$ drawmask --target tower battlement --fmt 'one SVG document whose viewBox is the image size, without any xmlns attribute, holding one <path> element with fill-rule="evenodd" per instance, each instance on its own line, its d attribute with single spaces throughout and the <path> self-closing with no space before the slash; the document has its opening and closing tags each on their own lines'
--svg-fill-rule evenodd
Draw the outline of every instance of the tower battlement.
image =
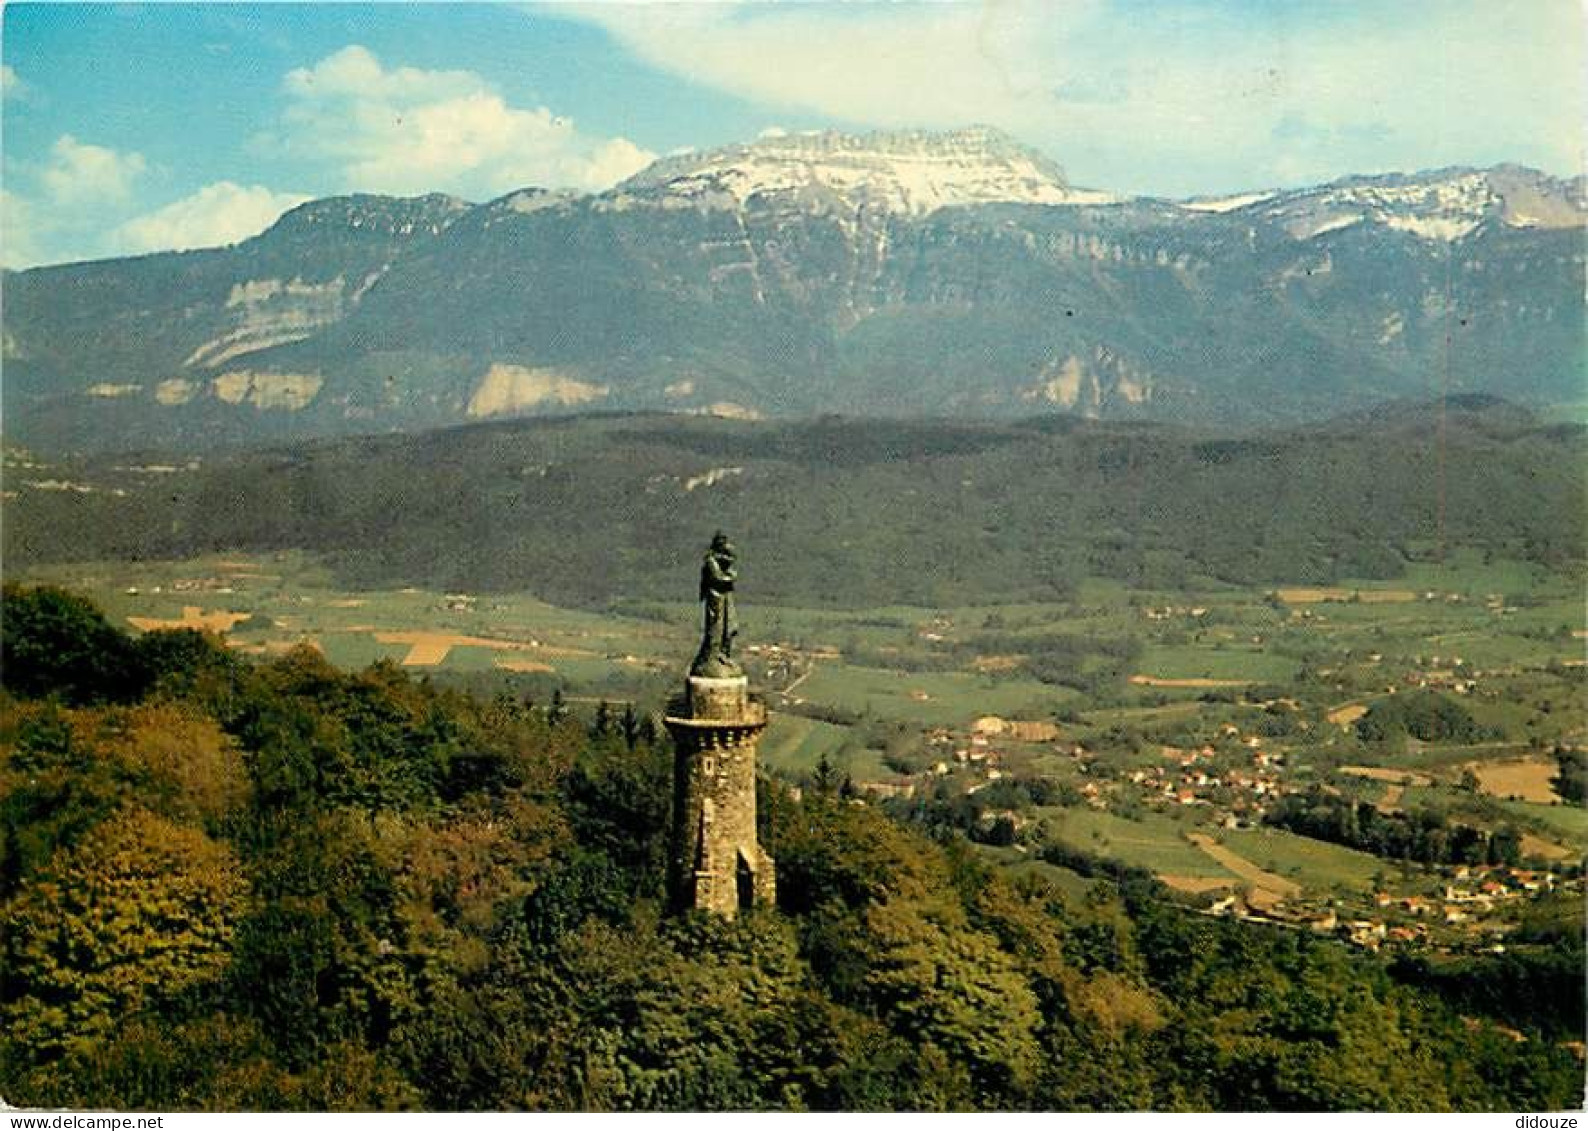
<svg viewBox="0 0 1588 1131">
<path fill-rule="evenodd" d="M 758 722 L 764 726 L 766 719 L 766 708 L 762 698 L 749 690 L 747 677 L 741 675 L 727 678 L 692 675 L 687 679 L 685 691 L 667 703 L 667 717 L 692 725 L 711 723 Z"/>
</svg>

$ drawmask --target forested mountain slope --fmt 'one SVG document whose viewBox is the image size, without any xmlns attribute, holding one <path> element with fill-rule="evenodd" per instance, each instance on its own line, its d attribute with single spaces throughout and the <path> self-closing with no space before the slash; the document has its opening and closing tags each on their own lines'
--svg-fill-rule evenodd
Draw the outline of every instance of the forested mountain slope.
<svg viewBox="0 0 1588 1131">
<path fill-rule="evenodd" d="M 757 600 L 813 604 L 963 603 L 1053 598 L 1088 574 L 1163 587 L 1203 575 L 1241 582 L 1312 582 L 1398 576 L 1408 558 L 1464 545 L 1557 565 L 1582 561 L 1584 429 L 1541 424 L 1523 409 L 1480 397 L 1437 404 L 1402 404 L 1316 426 L 1245 435 L 1054 416 L 1004 422 L 819 420 L 757 423 L 651 414 L 492 423 L 426 433 L 313 442 L 188 462 L 157 455 L 43 465 L 14 459 L 7 473 L 6 560 L 16 564 L 107 558 L 178 558 L 215 550 L 307 549 L 324 553 L 347 585 L 410 584 L 469 591 L 525 591 L 568 603 L 689 593 L 701 540 L 721 526 L 740 544 Z"/>
<path fill-rule="evenodd" d="M 1400 984 L 1385 962 L 1309 934 L 1194 916 L 1170 904 L 1151 877 L 1118 869 L 1076 897 L 1036 875 L 1011 883 L 958 840 L 940 844 L 819 788 L 801 800 L 768 783 L 760 836 L 777 859 L 779 906 L 736 921 L 659 917 L 669 802 L 668 752 L 642 732 L 625 737 L 507 697 L 485 702 L 413 680 L 391 664 L 343 674 L 307 650 L 253 665 L 191 630 L 124 637 L 89 604 L 59 591 L 6 588 L 0 738 L 0 1089 L 13 1105 L 102 1109 L 506 1110 L 898 1109 L 1557 1110 L 1580 1103 L 1581 1063 L 1564 1043 L 1581 1036 L 1581 924 L 1575 906 L 1543 907 L 1526 934 L 1560 961 L 1523 967 L 1533 998 L 1459 1012 L 1433 989 Z M 1485 956 L 1473 978 L 1509 978 L 1517 957 Z"/>
</svg>

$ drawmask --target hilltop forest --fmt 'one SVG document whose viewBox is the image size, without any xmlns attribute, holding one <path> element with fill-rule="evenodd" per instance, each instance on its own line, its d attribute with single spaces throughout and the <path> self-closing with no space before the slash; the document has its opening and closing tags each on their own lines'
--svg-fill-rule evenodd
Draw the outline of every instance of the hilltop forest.
<svg viewBox="0 0 1588 1131">
<path fill-rule="evenodd" d="M 1543 423 L 1526 410 L 1488 397 L 1465 397 L 1438 404 L 1395 404 L 1321 425 L 1240 436 L 1144 423 L 1106 423 L 1061 414 L 1012 422 L 822 419 L 792 422 L 751 422 L 677 416 L 595 416 L 489 424 L 423 433 L 322 441 L 195 460 L 168 453 L 49 464 L 13 457 L 4 548 L 8 563 L 178 559 L 215 551 L 313 550 L 346 588 L 410 585 L 461 592 L 530 591 L 551 603 L 602 606 L 614 600 L 675 600 L 687 595 L 700 543 L 717 526 L 732 532 L 757 601 L 811 606 L 954 605 L 1067 599 L 1083 576 L 1110 577 L 1133 586 L 1181 589 L 1198 578 L 1238 584 L 1312 584 L 1399 576 L 1411 559 L 1459 546 L 1556 567 L 1577 565 L 1582 547 L 1584 428 Z"/>
<path fill-rule="evenodd" d="M 660 914 L 671 752 L 637 712 L 572 715 L 564 705 L 448 691 L 388 664 L 342 673 L 308 649 L 254 662 L 191 630 L 122 634 L 93 605 L 60 589 L 7 587 L 4 595 L 4 692 L 0 700 L 0 1091 L 11 1104 L 130 1109 L 1244 1109 L 1553 1110 L 1580 1104 L 1581 1065 L 1561 1042 L 1581 1038 L 1580 908 L 1541 900 L 1520 935 L 1552 944 L 1557 964 L 1510 968 L 1504 955 L 1474 959 L 1465 987 L 1412 977 L 1391 961 L 1298 931 L 1198 916 L 1169 903 L 1148 874 L 1102 865 L 1082 897 L 992 870 L 949 831 L 930 839 L 821 779 L 801 796 L 765 781 L 761 837 L 777 861 L 779 906 L 733 921 Z M 1503 1000 L 1470 991 L 1474 985 L 1509 986 Z"/>
</svg>

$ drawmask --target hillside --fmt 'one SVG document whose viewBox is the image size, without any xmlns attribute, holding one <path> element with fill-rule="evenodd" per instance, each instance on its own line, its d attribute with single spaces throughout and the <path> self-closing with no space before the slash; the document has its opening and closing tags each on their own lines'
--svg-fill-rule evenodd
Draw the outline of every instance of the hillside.
<svg viewBox="0 0 1588 1131">
<path fill-rule="evenodd" d="M 9 456 L 4 553 L 14 569 L 57 560 L 177 558 L 218 550 L 308 549 L 325 555 L 345 585 L 415 584 L 464 591 L 528 591 L 557 602 L 600 603 L 617 597 L 673 599 L 690 592 L 702 542 L 719 526 L 734 534 L 759 601 L 858 606 L 903 602 L 934 606 L 1062 597 L 1082 575 L 1176 589 L 1193 577 L 1295 584 L 1399 575 L 1408 559 L 1464 546 L 1557 565 L 1583 560 L 1583 428 L 1540 425 L 1528 411 L 1492 399 L 1469 398 L 1438 405 L 1406 403 L 1316 426 L 1236 436 L 1154 424 L 1094 422 L 1062 415 L 1003 422 L 821 420 L 764 423 L 666 415 L 606 415 L 483 424 L 426 433 L 318 441 L 188 462 L 158 455 L 69 462 Z"/>
<path fill-rule="evenodd" d="M 1535 406 L 1581 399 L 1584 187 L 1513 166 L 1349 179 L 1314 188 L 1175 203 L 1073 187 L 1053 162 L 989 128 L 944 134 L 794 135 L 667 158 L 606 193 L 586 196 L 526 189 L 477 206 L 446 197 L 349 197 L 309 202 L 236 247 L 42 268 L 5 275 L 4 347 L 7 440 L 53 453 L 116 450 L 140 442 L 195 449 L 281 438 L 416 429 L 479 419 L 585 410 L 656 410 L 775 417 L 825 412 L 1013 417 L 1052 408 L 1107 419 L 1189 420 L 1228 426 L 1300 421 L 1389 399 L 1481 391 Z"/>
<path fill-rule="evenodd" d="M 1069 854 L 1093 879 L 1051 864 L 1011 879 L 958 837 L 930 838 L 819 782 L 801 798 L 770 782 L 762 794 L 759 834 L 777 860 L 778 904 L 735 919 L 660 914 L 669 814 L 670 750 L 643 726 L 628 734 L 507 696 L 473 699 L 383 665 L 342 673 L 306 649 L 252 664 L 200 633 L 159 631 L 130 639 L 69 593 L 7 587 L 0 621 L 7 687 L 0 695 L 0 1020 L 0 1090 L 20 1106 L 101 1110 L 806 1110 L 1559 1110 L 1579 1100 L 1581 932 L 1570 899 L 1540 900 L 1523 939 L 1450 970 L 1396 964 L 1312 934 L 1190 914 L 1146 873 Z M 1502 996 L 1544 1004 L 1523 1019 Z"/>
</svg>

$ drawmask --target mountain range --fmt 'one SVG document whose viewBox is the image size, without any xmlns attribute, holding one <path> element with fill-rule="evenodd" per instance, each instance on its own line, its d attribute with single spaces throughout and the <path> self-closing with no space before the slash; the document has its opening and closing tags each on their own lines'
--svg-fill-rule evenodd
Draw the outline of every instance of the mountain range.
<svg viewBox="0 0 1588 1131">
<path fill-rule="evenodd" d="M 1301 422 L 1395 398 L 1483 392 L 1535 407 L 1583 400 L 1585 184 L 1514 166 L 1349 178 L 1314 188 L 1172 202 L 1076 188 L 1048 158 L 987 127 L 947 133 L 783 134 L 721 149 L 666 157 L 611 190 L 591 196 L 529 188 L 477 206 L 451 197 L 343 196 L 302 204 L 261 234 L 230 247 L 45 267 L 4 274 L 3 346 L 6 442 L 46 452 L 93 452 L 152 445 L 193 449 L 322 435 L 414 430 L 489 418 L 592 410 L 657 410 L 754 418 L 826 414 L 1012 417 L 1057 409 L 1095 418 L 1168 419 L 1232 428 Z"/>
</svg>

